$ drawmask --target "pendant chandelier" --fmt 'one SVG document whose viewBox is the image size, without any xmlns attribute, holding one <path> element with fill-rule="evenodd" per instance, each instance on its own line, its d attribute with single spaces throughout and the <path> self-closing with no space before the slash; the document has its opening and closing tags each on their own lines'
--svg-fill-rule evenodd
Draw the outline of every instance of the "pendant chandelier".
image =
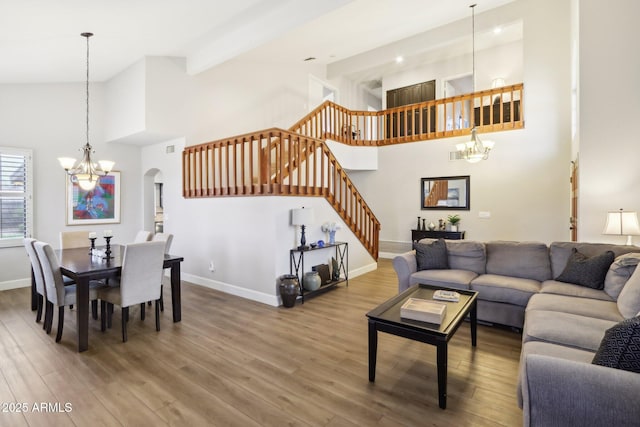
<svg viewBox="0 0 640 427">
<path fill-rule="evenodd" d="M 100 176 L 106 176 L 113 168 L 115 162 L 104 160 L 100 160 L 97 164 L 92 161 L 91 156 L 94 152 L 89 142 L 89 38 L 94 34 L 86 32 L 80 35 L 86 38 L 87 47 L 86 54 L 86 144 L 80 149 L 83 153 L 82 158 L 78 164 L 76 164 L 76 159 L 63 157 L 57 159 L 70 177 L 71 181 L 78 184 L 84 191 L 92 191 L 98 183 Z"/>
<path fill-rule="evenodd" d="M 471 140 L 465 143 L 460 143 L 456 145 L 456 149 L 461 155 L 461 157 L 470 163 L 476 163 L 482 160 L 488 159 L 489 152 L 494 147 L 494 142 L 490 141 L 483 141 L 478 137 L 475 120 L 475 99 L 473 96 L 471 103 L 472 112 L 471 115 L 472 119 Z M 476 3 L 469 6 L 472 10 L 472 93 L 475 93 L 475 11 Z"/>
</svg>

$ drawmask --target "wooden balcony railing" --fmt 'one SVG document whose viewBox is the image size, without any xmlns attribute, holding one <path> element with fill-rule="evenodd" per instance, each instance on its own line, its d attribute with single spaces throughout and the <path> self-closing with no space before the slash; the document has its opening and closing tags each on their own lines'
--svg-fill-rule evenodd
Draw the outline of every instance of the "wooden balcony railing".
<svg viewBox="0 0 640 427">
<path fill-rule="evenodd" d="M 379 146 L 466 135 L 475 123 L 479 133 L 524 128 L 523 99 L 523 83 L 514 85 L 394 108 L 376 112 L 349 110 L 330 101 L 326 101 L 291 127 L 291 131 L 319 139 L 330 139 L 354 146 Z"/>
<path fill-rule="evenodd" d="M 353 184 L 324 141 L 284 130 L 274 128 L 267 130 L 184 148 L 183 157 L 183 197 L 188 198 L 225 196 L 274 195 L 288 195 L 325 197 L 375 260 L 378 256 L 380 223 Z"/>
</svg>

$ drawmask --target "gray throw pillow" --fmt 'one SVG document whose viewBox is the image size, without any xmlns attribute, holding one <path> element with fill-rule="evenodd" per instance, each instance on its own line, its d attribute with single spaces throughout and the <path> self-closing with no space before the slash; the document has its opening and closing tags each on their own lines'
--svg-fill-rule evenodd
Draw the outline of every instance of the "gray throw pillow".
<svg viewBox="0 0 640 427">
<path fill-rule="evenodd" d="M 640 317 L 634 317 L 623 321 L 615 325 L 606 331 L 599 348 L 596 353 L 592 362 L 594 364 L 633 372 L 640 373 Z"/>
<path fill-rule="evenodd" d="M 610 266 L 614 260 L 615 256 L 612 251 L 607 251 L 601 254 L 595 256 L 589 257 L 581 253 L 574 247 L 564 270 L 555 280 L 559 281 L 583 286 L 595 289 L 603 289 L 605 278 Z"/>
<path fill-rule="evenodd" d="M 414 246 L 416 253 L 417 269 L 420 270 L 443 269 L 449 269 L 449 265 L 448 260 L 446 244 L 444 239 L 439 239 L 429 244 L 421 243 L 415 243 Z"/>
</svg>

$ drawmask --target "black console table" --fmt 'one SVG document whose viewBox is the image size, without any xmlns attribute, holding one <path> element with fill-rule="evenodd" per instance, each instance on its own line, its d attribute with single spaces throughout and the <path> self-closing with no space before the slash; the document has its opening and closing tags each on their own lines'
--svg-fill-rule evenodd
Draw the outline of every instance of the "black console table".
<svg viewBox="0 0 640 427">
<path fill-rule="evenodd" d="M 348 242 L 337 242 L 334 244 L 326 244 L 322 247 L 309 247 L 305 249 L 290 249 L 290 273 L 298 276 L 301 299 L 303 304 L 305 297 L 309 297 L 323 292 L 334 287 L 341 282 L 345 282 L 348 287 Z M 304 257 L 307 252 L 325 249 L 335 249 L 335 258 L 338 264 L 338 271 L 340 275 L 338 279 L 325 284 L 322 284 L 320 288 L 314 291 L 308 291 L 304 289 L 303 282 L 303 278 L 305 270 L 304 265 Z"/>
<path fill-rule="evenodd" d="M 451 231 L 441 231 L 433 230 L 435 231 L 423 230 L 418 230 L 412 229 L 412 241 L 416 242 L 424 238 L 429 238 L 438 239 L 440 238 L 452 240 L 460 240 L 465 238 L 465 231 L 459 231 L 455 232 Z"/>
</svg>

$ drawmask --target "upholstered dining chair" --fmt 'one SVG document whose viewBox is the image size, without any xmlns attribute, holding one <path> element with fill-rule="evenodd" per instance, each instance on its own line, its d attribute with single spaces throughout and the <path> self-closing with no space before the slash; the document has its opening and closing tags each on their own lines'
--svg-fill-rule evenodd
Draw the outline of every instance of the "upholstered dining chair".
<svg viewBox="0 0 640 427">
<path fill-rule="evenodd" d="M 152 234 L 151 232 L 143 230 L 140 230 L 136 235 L 135 240 L 134 238 L 134 243 L 146 242 L 151 240 Z"/>
<path fill-rule="evenodd" d="M 164 253 L 168 255 L 172 242 L 173 238 L 173 234 L 169 233 L 164 233 L 160 232 L 162 233 L 157 233 L 153 235 L 152 241 L 161 241 L 165 242 L 165 246 Z M 163 279 L 163 284 L 161 285 L 160 308 L 161 311 L 164 311 L 163 296 L 163 290 L 164 282 L 165 278 L 163 273 L 162 281 Z"/>
<path fill-rule="evenodd" d="M 37 296 L 37 307 L 36 322 L 38 323 L 42 318 L 42 310 L 46 300 L 45 287 L 42 269 L 34 245 L 37 240 L 32 238 L 24 238 L 23 243 L 27 252 L 31 265 L 33 271 Z M 45 329 L 47 324 L 45 315 L 45 321 L 42 328 Z"/>
<path fill-rule="evenodd" d="M 52 247 L 48 243 L 37 241 L 33 244 L 41 265 L 44 280 L 46 300 L 45 324 L 47 335 L 51 332 L 53 320 L 53 311 L 54 307 L 58 306 L 58 326 L 56 338 L 56 343 L 61 340 L 64 322 L 64 307 L 72 305 L 76 303 L 76 285 L 65 285 L 61 272 L 58 259 Z M 96 290 L 106 285 L 99 281 L 90 281 L 89 296 L 90 300 L 95 300 L 97 296 Z"/>
<path fill-rule="evenodd" d="M 133 243 L 124 246 L 121 275 L 119 279 L 110 281 L 110 286 L 99 289 L 97 295 L 101 302 L 101 330 L 105 331 L 107 323 L 111 324 L 111 316 L 113 305 L 119 305 L 122 310 L 122 334 L 123 342 L 127 342 L 127 321 L 129 313 L 129 307 L 140 304 L 141 308 L 141 314 L 144 315 L 144 304 L 148 301 L 155 301 L 156 331 L 160 330 L 159 308 L 158 301 L 160 297 L 161 280 L 163 272 L 164 252 L 165 242 L 151 242 Z"/>
<path fill-rule="evenodd" d="M 85 230 L 80 230 L 78 231 L 62 231 L 59 233 L 60 247 L 61 249 L 90 248 L 89 231 Z M 97 301 L 93 300 L 91 303 L 92 317 L 97 320 Z M 63 278 L 65 285 L 71 285 L 75 283 L 73 280 L 65 276 Z M 73 308 L 73 303 L 70 307 Z"/>
<path fill-rule="evenodd" d="M 83 230 L 79 231 L 62 231 L 59 233 L 60 245 L 60 249 L 70 249 L 75 248 L 90 247 L 89 232 L 90 231 Z"/>
</svg>

